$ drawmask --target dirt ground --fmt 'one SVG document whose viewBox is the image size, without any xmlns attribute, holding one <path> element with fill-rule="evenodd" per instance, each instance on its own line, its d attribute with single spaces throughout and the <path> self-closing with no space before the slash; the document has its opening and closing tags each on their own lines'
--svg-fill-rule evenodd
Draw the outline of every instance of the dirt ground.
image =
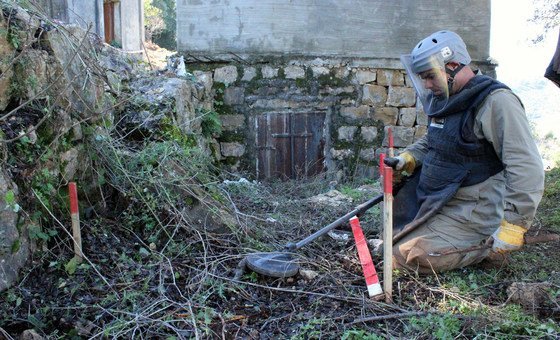
<svg viewBox="0 0 560 340">
<path fill-rule="evenodd" d="M 83 220 L 84 251 L 89 260 L 71 269 L 68 264 L 72 254 L 67 240 L 63 237 L 51 240 L 47 250 L 37 255 L 19 285 L 0 295 L 1 332 L 8 340 L 30 330 L 46 337 L 128 338 L 305 339 L 381 339 L 386 338 L 451 339 L 520 337 L 555 338 L 559 335 L 560 307 L 559 244 L 531 245 L 513 256 L 512 265 L 498 269 L 466 268 L 435 276 L 421 276 L 403 272 L 394 272 L 393 304 L 369 299 L 351 234 L 346 242 L 325 236 L 298 251 L 296 257 L 305 274 L 301 273 L 291 278 L 271 278 L 246 270 L 239 278 L 235 278 L 238 265 L 251 252 L 280 250 L 288 242 L 302 239 L 376 194 L 376 185 L 339 184 L 335 199 L 318 200 L 333 186 L 317 180 L 274 183 L 235 182 L 223 186 L 237 210 L 238 230 L 217 230 L 201 221 L 197 227 L 170 228 L 166 231 L 174 236 L 165 243 L 149 242 L 151 235 L 144 230 L 131 229 L 124 215 L 118 213 L 118 202 L 114 202 L 115 210 L 103 216 L 91 216 Z M 506 290 L 515 282 L 547 283 L 531 307 L 512 302 Z M 379 209 L 375 206 L 361 218 L 367 239 L 379 238 Z M 373 259 L 379 272 L 382 267 L 382 257 L 374 252 Z M 551 229 L 539 219 L 535 231 L 541 232 Z M 345 226 L 336 230 L 338 235 L 349 234 L 349 228 Z M 545 201 L 543 212 L 550 207 Z"/>
<path fill-rule="evenodd" d="M 175 51 L 168 50 L 157 45 L 151 42 L 146 41 L 144 44 L 146 55 L 146 60 L 149 64 L 152 70 L 162 70 L 166 68 L 167 64 L 167 58 L 172 55 L 176 53 Z"/>
</svg>

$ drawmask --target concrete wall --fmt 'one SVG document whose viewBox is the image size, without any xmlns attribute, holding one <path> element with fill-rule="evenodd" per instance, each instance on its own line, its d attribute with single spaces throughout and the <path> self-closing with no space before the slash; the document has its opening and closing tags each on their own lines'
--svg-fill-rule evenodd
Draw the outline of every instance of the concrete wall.
<svg viewBox="0 0 560 340">
<path fill-rule="evenodd" d="M 490 15 L 490 0 L 475 0 L 467 2 L 458 0 L 395 0 L 391 1 L 377 0 L 300 0 L 296 1 L 264 0 L 179 0 L 177 4 L 177 34 L 178 50 L 193 55 L 215 55 L 233 53 L 242 56 L 285 54 L 377 58 L 395 58 L 410 51 L 416 42 L 434 31 L 448 29 L 458 32 L 465 39 L 474 60 L 484 61 L 489 55 Z"/>
<path fill-rule="evenodd" d="M 92 0 L 88 1 L 78 0 L 67 0 L 67 17 L 66 21 L 71 23 L 78 24 L 81 28 L 87 29 L 89 25 L 92 25 L 91 31 L 101 36 L 104 36 L 103 9 L 103 0 Z"/>
<path fill-rule="evenodd" d="M 38 0 L 38 4 L 51 18 L 78 25 L 85 29 L 91 24 L 92 25 L 91 32 L 95 33 L 104 38 L 105 30 L 104 31 L 103 7 L 103 0 Z M 139 52 L 143 51 L 144 31 L 144 23 L 143 0 L 121 0 L 116 2 L 114 23 L 115 25 L 115 40 L 121 43 L 122 49 L 126 51 Z"/>
<path fill-rule="evenodd" d="M 144 23 L 143 0 L 120 0 L 120 27 L 121 31 L 120 34 L 122 41 L 121 41 L 123 50 L 128 51 L 143 51 L 144 31 Z"/>
</svg>

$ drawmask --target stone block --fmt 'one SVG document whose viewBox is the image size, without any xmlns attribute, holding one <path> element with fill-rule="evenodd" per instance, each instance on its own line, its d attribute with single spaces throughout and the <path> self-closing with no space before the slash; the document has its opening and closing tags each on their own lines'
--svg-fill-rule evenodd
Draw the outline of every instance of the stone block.
<svg viewBox="0 0 560 340">
<path fill-rule="evenodd" d="M 353 107 L 342 107 L 341 110 L 341 116 L 351 119 L 355 120 L 372 118 L 371 117 L 371 113 L 372 109 L 369 106 L 365 105 L 361 105 L 363 106 Z"/>
<path fill-rule="evenodd" d="M 367 84 L 363 86 L 363 90 L 362 103 L 368 105 L 379 107 L 384 106 L 387 101 L 388 96 L 387 95 L 387 89 L 383 86 Z"/>
<path fill-rule="evenodd" d="M 404 107 L 411 107 L 415 105 L 416 101 L 416 94 L 413 88 L 403 87 L 396 86 L 396 87 L 393 86 L 389 88 L 389 92 L 387 102 L 387 106 Z"/>
<path fill-rule="evenodd" d="M 7 107 L 9 105 L 10 99 L 10 94 L 11 82 L 13 75 L 12 69 L 8 69 L 7 71 L 1 74 L 0 79 L 0 111 L 4 111 Z"/>
<path fill-rule="evenodd" d="M 78 159 L 79 153 L 77 148 L 72 148 L 65 152 L 60 155 L 60 159 L 64 167 L 62 174 L 63 178 L 67 181 L 71 181 L 75 179 L 76 172 L 80 165 Z"/>
<path fill-rule="evenodd" d="M 416 108 L 416 121 L 417 125 L 427 126 L 429 121 L 429 119 L 423 108 L 421 103 L 419 103 Z"/>
<path fill-rule="evenodd" d="M 316 78 L 323 75 L 327 75 L 330 73 L 330 69 L 326 67 L 322 66 L 312 66 L 311 69 L 314 77 L 316 77 Z"/>
<path fill-rule="evenodd" d="M 416 109 L 414 108 L 401 108 L 400 111 L 399 115 L 398 124 L 400 126 L 409 127 L 413 127 L 416 120 Z"/>
<path fill-rule="evenodd" d="M 195 77 L 197 82 L 202 84 L 206 92 L 209 93 L 213 86 L 212 72 L 197 71 L 199 70 L 192 72 Z"/>
<path fill-rule="evenodd" d="M 220 143 L 220 148 L 222 156 L 227 157 L 240 157 L 244 155 L 245 153 L 245 145 L 241 144 L 242 143 L 230 142 L 229 143 L 223 142 L 225 143 Z"/>
<path fill-rule="evenodd" d="M 270 66 L 266 65 L 268 66 L 264 66 L 261 70 L 262 73 L 262 77 L 268 79 L 272 78 L 276 78 L 278 75 L 278 68 L 274 68 Z"/>
<path fill-rule="evenodd" d="M 296 79 L 305 78 L 305 71 L 303 67 L 290 65 L 284 68 L 284 72 L 286 80 L 287 79 Z"/>
<path fill-rule="evenodd" d="M 350 69 L 346 66 L 342 67 L 338 67 L 334 69 L 334 73 L 336 78 L 342 79 L 346 79 L 350 73 Z"/>
<path fill-rule="evenodd" d="M 354 79 L 360 84 L 365 84 L 370 83 L 375 81 L 377 77 L 377 73 L 375 71 L 371 70 L 367 70 L 357 69 L 356 71 L 355 69 Z"/>
<path fill-rule="evenodd" d="M 378 134 L 377 127 L 373 126 L 362 126 L 360 132 L 363 140 L 368 143 L 372 142 L 377 138 Z"/>
<path fill-rule="evenodd" d="M 227 85 L 233 83 L 237 80 L 238 74 L 237 67 L 235 66 L 223 66 L 225 67 L 221 67 L 214 70 L 214 82 L 218 82 L 223 83 Z"/>
<path fill-rule="evenodd" d="M 245 116 L 243 115 L 220 115 L 219 117 L 221 122 L 222 128 L 225 131 L 234 131 L 245 128 Z"/>
<path fill-rule="evenodd" d="M 384 126 L 384 138 L 382 144 L 384 146 L 388 146 L 388 128 L 391 127 L 393 135 L 394 147 L 405 147 L 413 143 L 414 139 L 414 135 L 415 129 L 406 127 L 394 126 Z"/>
<path fill-rule="evenodd" d="M 356 176 L 362 178 L 378 178 L 379 174 L 378 167 L 377 165 L 373 165 L 357 164 L 355 169 L 354 176 Z"/>
<path fill-rule="evenodd" d="M 331 148 L 330 151 L 330 153 L 333 159 L 339 160 L 343 160 L 352 156 L 353 156 L 354 152 L 352 150 L 348 149 L 337 149 Z"/>
<path fill-rule="evenodd" d="M 227 105 L 240 105 L 244 103 L 245 96 L 245 92 L 244 88 L 240 87 L 229 87 L 225 89 L 224 94 L 224 103 Z"/>
<path fill-rule="evenodd" d="M 332 87 L 326 86 L 328 87 L 322 88 L 319 90 L 320 94 L 334 95 L 338 95 L 344 93 L 350 94 L 355 92 L 356 90 L 354 86 L 336 87 Z"/>
<path fill-rule="evenodd" d="M 404 86 L 405 82 L 404 81 L 404 76 L 402 72 L 398 70 L 379 69 L 381 70 L 377 70 L 377 84 L 384 86 Z"/>
<path fill-rule="evenodd" d="M 414 142 L 415 142 L 424 136 L 427 132 L 427 126 L 419 125 L 418 125 L 414 127 L 415 131 L 414 132 Z"/>
<path fill-rule="evenodd" d="M 245 67 L 244 70 L 243 75 L 241 80 L 244 81 L 250 81 L 254 79 L 256 77 L 257 73 L 256 68 L 254 67 Z"/>
<path fill-rule="evenodd" d="M 258 108 L 275 109 L 294 108 L 298 108 L 306 104 L 304 103 L 279 99 L 257 99 L 249 108 Z"/>
<path fill-rule="evenodd" d="M 373 161 L 376 159 L 375 154 L 375 149 L 373 148 L 367 148 L 365 149 L 361 149 L 359 152 L 359 156 L 362 160 L 369 161 Z"/>
<path fill-rule="evenodd" d="M 353 141 L 356 130 L 357 132 L 357 127 L 355 126 L 343 126 L 338 128 L 338 138 L 339 140 L 348 141 Z"/>
<path fill-rule="evenodd" d="M 374 112 L 373 117 L 375 120 L 378 120 L 384 123 L 384 125 L 397 125 L 398 115 L 399 112 L 397 108 L 391 107 L 383 107 L 381 108 L 376 108 Z"/>
</svg>

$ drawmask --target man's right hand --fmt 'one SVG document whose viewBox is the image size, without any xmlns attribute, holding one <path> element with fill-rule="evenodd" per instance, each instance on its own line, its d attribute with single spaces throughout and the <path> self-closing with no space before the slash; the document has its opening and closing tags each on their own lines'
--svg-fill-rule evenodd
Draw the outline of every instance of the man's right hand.
<svg viewBox="0 0 560 340">
<path fill-rule="evenodd" d="M 389 166 L 398 171 L 404 170 L 409 176 L 413 173 L 416 166 L 416 162 L 414 158 L 411 154 L 407 152 L 403 152 L 403 153 L 396 157 L 390 157 L 384 159 L 384 163 Z"/>
</svg>

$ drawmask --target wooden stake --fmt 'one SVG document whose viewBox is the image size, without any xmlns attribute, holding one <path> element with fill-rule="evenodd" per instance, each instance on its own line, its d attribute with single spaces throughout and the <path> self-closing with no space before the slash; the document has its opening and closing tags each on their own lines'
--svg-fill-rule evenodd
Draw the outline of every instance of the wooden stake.
<svg viewBox="0 0 560 340">
<path fill-rule="evenodd" d="M 393 170 L 391 167 L 385 166 L 383 179 L 384 183 L 383 188 L 384 186 L 383 225 L 383 250 L 384 248 L 383 257 L 383 289 L 385 293 L 385 298 L 387 303 L 392 303 L 392 258 L 393 220 L 392 211 L 393 199 L 392 188 Z"/>
<path fill-rule="evenodd" d="M 77 187 L 75 182 L 69 182 L 69 190 L 70 206 L 72 226 L 73 238 L 73 242 L 75 257 L 79 264 L 83 260 L 82 245 L 81 232 L 80 225 L 79 212 L 77 192 Z"/>
</svg>

